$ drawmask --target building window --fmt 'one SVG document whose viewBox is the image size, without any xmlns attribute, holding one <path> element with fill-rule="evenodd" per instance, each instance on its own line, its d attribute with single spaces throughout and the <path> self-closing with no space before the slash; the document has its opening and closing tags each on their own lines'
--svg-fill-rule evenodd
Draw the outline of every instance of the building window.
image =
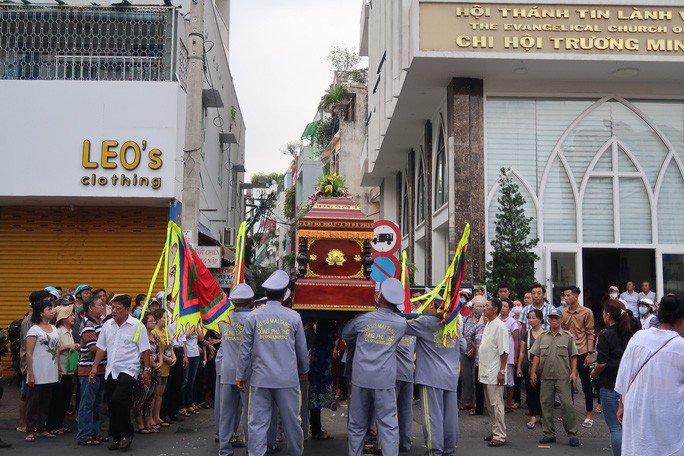
<svg viewBox="0 0 684 456">
<path fill-rule="evenodd" d="M 424 169 L 422 159 L 419 159 L 419 167 L 417 183 L 416 194 L 416 223 L 419 224 L 425 220 L 425 184 Z"/>
<path fill-rule="evenodd" d="M 409 202 L 408 187 L 405 181 L 403 187 L 402 217 L 402 221 L 401 225 L 402 231 L 402 235 L 408 234 L 409 218 Z"/>
<path fill-rule="evenodd" d="M 445 144 L 443 134 L 443 128 L 440 126 L 437 151 L 435 162 L 435 181 L 434 188 L 435 193 L 434 208 L 437 209 L 443 206 L 447 201 L 447 189 L 446 166 L 446 159 Z"/>
</svg>

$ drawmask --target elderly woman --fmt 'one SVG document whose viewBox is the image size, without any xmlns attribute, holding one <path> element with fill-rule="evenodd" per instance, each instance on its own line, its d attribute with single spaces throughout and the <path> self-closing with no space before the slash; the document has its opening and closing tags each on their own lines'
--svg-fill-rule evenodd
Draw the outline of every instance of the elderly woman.
<svg viewBox="0 0 684 456">
<path fill-rule="evenodd" d="M 54 389 L 52 400 L 50 403 L 47 420 L 47 431 L 57 435 L 61 435 L 72 430 L 62 424 L 71 399 L 71 392 L 74 379 L 74 373 L 78 367 L 79 353 L 80 346 L 74 342 L 72 328 L 75 320 L 74 311 L 74 304 L 64 306 L 60 306 L 56 308 L 56 316 L 55 318 L 59 345 L 58 349 L 61 379 Z"/>
<path fill-rule="evenodd" d="M 34 442 L 36 437 L 53 438 L 57 436 L 46 431 L 46 422 L 49 405 L 53 390 L 59 379 L 59 359 L 57 352 L 59 339 L 56 327 L 49 323 L 55 317 L 51 301 L 40 301 L 33 304 L 33 311 L 30 319 L 34 324 L 26 334 L 27 386 L 27 399 L 26 442 Z"/>
<path fill-rule="evenodd" d="M 475 363 L 475 359 L 477 352 L 477 343 L 475 338 L 475 334 L 483 311 L 486 300 L 483 296 L 476 296 L 472 303 L 471 314 L 464 318 L 459 346 L 460 346 L 461 377 L 462 383 L 462 393 L 460 410 L 474 410 L 476 406 L 475 393 L 476 378 L 475 374 L 476 368 Z"/>
</svg>

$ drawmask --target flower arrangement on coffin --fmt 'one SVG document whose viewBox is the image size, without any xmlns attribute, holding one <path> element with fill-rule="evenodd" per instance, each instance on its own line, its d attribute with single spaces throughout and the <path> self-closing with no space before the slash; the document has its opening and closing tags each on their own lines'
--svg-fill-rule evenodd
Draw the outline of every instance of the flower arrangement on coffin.
<svg viewBox="0 0 684 456">
<path fill-rule="evenodd" d="M 315 202 L 321 197 L 349 197 L 345 184 L 345 180 L 338 175 L 331 173 L 332 174 L 327 174 L 320 177 L 315 188 L 316 192 L 308 198 L 310 202 Z"/>
</svg>

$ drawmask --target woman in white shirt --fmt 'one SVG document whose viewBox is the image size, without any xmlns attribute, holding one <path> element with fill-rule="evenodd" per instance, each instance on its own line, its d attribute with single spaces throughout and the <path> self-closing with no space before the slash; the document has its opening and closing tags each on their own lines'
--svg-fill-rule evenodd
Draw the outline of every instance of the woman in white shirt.
<svg viewBox="0 0 684 456">
<path fill-rule="evenodd" d="M 641 324 L 642 329 L 648 329 L 649 327 L 656 326 L 657 318 L 654 313 L 655 311 L 655 304 L 651 299 L 647 298 L 641 298 L 638 303 L 639 313 L 639 320 Z"/>
<path fill-rule="evenodd" d="M 59 365 L 58 348 L 59 338 L 56 327 L 50 324 L 54 314 L 52 303 L 48 301 L 40 301 L 33 304 L 33 309 L 31 320 L 34 324 L 27 333 L 26 338 L 27 382 L 27 397 L 26 442 L 34 442 L 36 437 L 54 438 L 57 436 L 46 431 L 46 422 L 48 410 L 53 390 L 59 379 Z"/>
</svg>

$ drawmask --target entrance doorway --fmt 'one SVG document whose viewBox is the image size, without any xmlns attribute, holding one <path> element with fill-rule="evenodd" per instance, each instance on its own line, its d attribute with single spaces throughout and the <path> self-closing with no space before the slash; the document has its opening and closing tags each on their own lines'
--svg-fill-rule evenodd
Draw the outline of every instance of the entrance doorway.
<svg viewBox="0 0 684 456">
<path fill-rule="evenodd" d="M 584 305 L 591 308 L 598 323 L 602 324 L 601 302 L 607 297 L 607 290 L 612 285 L 617 286 L 622 294 L 626 290 L 626 281 L 633 281 L 636 293 L 641 291 L 641 283 L 646 280 L 655 283 L 655 249 L 621 249 L 599 248 L 584 248 L 582 252 L 583 274 L 583 298 Z"/>
</svg>

